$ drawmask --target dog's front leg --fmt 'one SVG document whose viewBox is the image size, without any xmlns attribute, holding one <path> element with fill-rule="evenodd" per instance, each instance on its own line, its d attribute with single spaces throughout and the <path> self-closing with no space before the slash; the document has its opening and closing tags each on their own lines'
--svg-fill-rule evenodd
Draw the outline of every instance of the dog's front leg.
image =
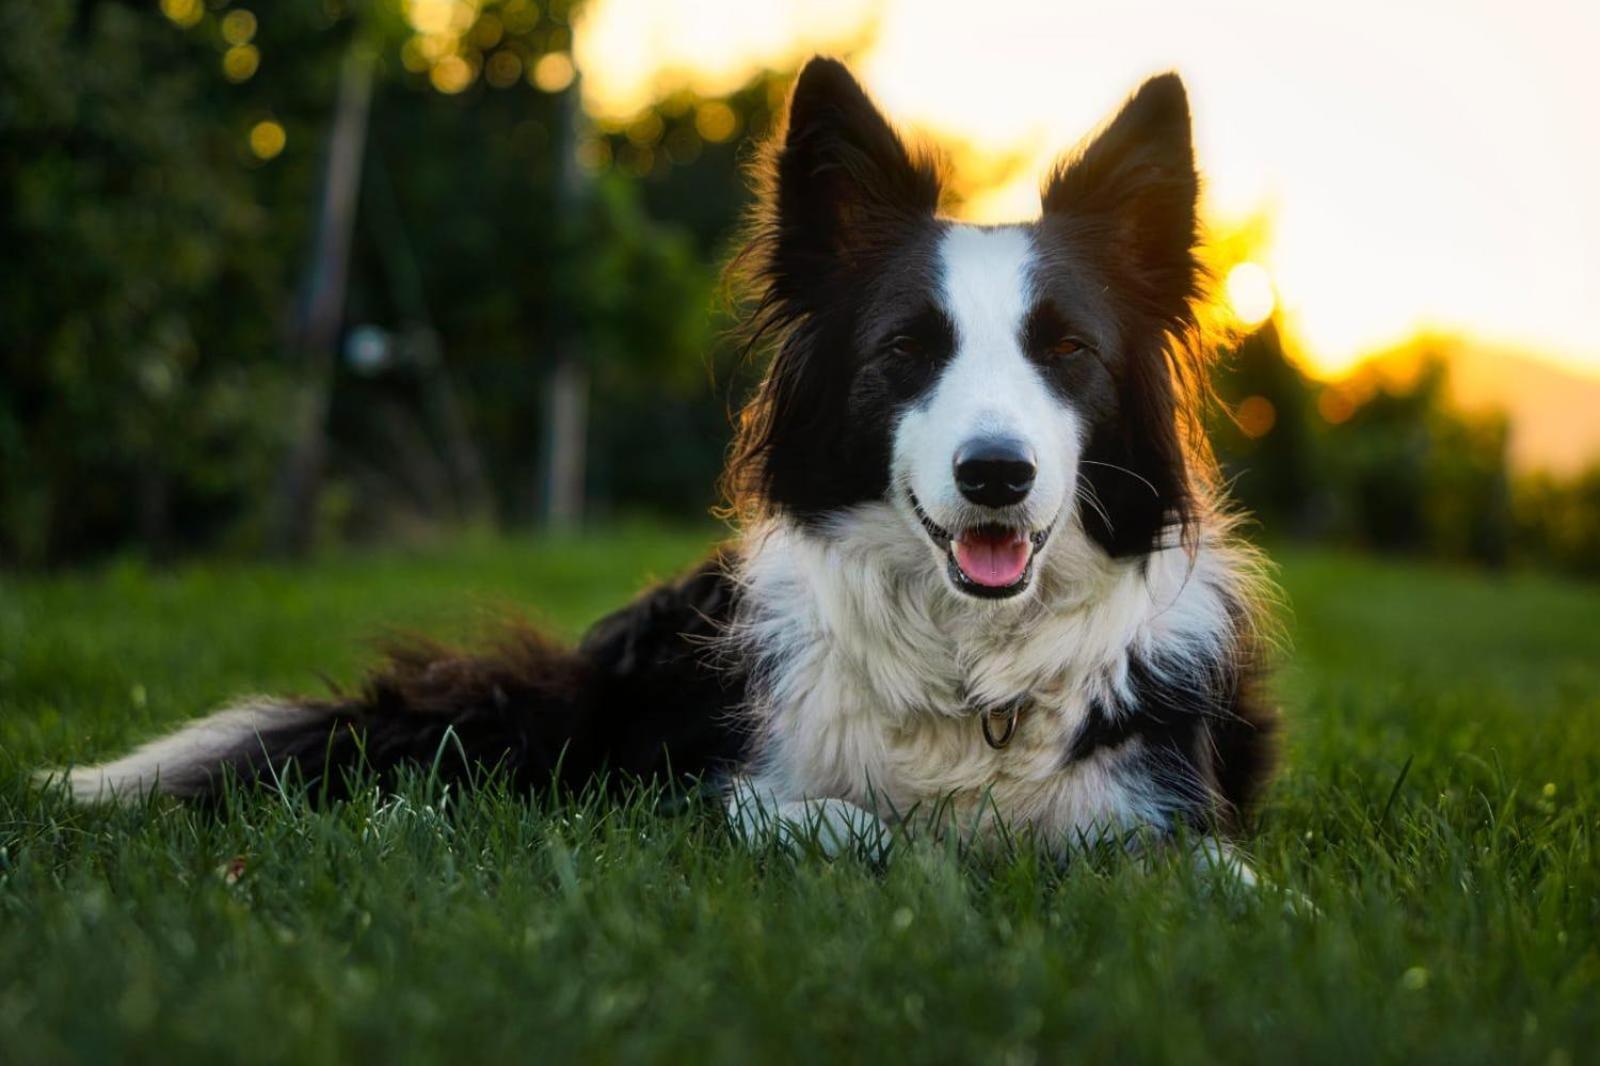
<svg viewBox="0 0 1600 1066">
<path fill-rule="evenodd" d="M 756 779 L 740 778 L 734 780 L 725 803 L 731 829 L 751 850 L 760 850 L 775 844 L 791 852 L 813 847 L 829 858 L 854 853 L 877 863 L 886 860 L 893 837 L 889 826 L 875 814 L 847 801 L 835 798 L 811 798 L 781 801 L 775 792 Z"/>
<path fill-rule="evenodd" d="M 1285 913 L 1296 917 L 1315 918 L 1320 916 L 1320 910 L 1308 897 L 1297 891 L 1260 878 L 1238 849 L 1226 841 L 1213 836 L 1203 836 L 1191 846 L 1190 853 L 1192 859 L 1202 874 L 1211 879 L 1213 884 L 1242 887 L 1255 892 L 1269 892 L 1280 896 Z"/>
<path fill-rule="evenodd" d="M 1148 826 L 1126 838 L 1130 852 L 1145 869 L 1152 871 L 1160 867 L 1164 856 L 1173 855 L 1187 860 L 1205 883 L 1217 887 L 1255 889 L 1260 885 L 1257 875 L 1243 854 L 1228 841 L 1209 834 L 1183 839 L 1163 829 Z"/>
<path fill-rule="evenodd" d="M 1190 850 L 1191 858 L 1202 873 L 1228 883 L 1251 889 L 1258 888 L 1259 880 L 1253 869 L 1239 851 L 1233 845 L 1215 836 L 1205 836 L 1192 843 Z"/>
</svg>

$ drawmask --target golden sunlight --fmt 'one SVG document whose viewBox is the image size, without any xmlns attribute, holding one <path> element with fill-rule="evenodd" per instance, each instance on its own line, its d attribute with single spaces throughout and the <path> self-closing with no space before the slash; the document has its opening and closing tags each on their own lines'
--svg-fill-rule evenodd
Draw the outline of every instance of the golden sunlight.
<svg viewBox="0 0 1600 1066">
<path fill-rule="evenodd" d="M 1271 278 L 1265 269 L 1258 264 L 1246 261 L 1235 265 L 1226 276 L 1225 288 L 1228 306 L 1238 323 L 1247 329 L 1258 326 L 1269 318 L 1275 307 L 1276 301 Z"/>
<path fill-rule="evenodd" d="M 1026 218 L 1038 211 L 1037 175 L 1152 72 L 1176 68 L 1189 85 L 1211 221 L 1265 213 L 1272 220 L 1268 245 L 1250 256 L 1265 275 L 1240 275 L 1254 293 L 1233 306 L 1248 320 L 1271 295 L 1289 341 L 1311 371 L 1334 375 L 1374 350 L 1431 327 L 1521 348 L 1600 374 L 1600 201 L 1600 123 L 1594 122 L 1591 53 L 1600 36 L 1600 5 L 1534 0 L 1513 7 L 1488 0 L 1365 0 L 1296 4 L 1267 0 L 1117 4 L 882 0 L 867 7 L 842 0 L 706 0 L 674 6 L 647 0 L 593 0 L 575 37 L 588 108 L 619 125 L 664 93 L 687 87 L 709 96 L 729 91 L 766 66 L 791 66 L 813 50 L 844 53 L 887 111 L 916 130 L 962 145 L 956 167 L 982 173 L 984 161 L 1019 154 L 1033 163 L 1001 186 L 978 191 L 960 209 L 977 222 Z"/>
</svg>

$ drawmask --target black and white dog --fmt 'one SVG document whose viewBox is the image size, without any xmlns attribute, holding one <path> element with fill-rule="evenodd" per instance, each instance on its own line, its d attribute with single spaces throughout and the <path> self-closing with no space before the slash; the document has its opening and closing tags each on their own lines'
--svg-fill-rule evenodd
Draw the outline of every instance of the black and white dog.
<svg viewBox="0 0 1600 1066">
<path fill-rule="evenodd" d="M 420 643 L 395 649 L 358 694 L 324 699 L 243 701 L 107 764 L 71 770 L 66 781 L 84 801 L 159 792 L 215 798 L 225 778 L 278 781 L 290 765 L 317 796 L 345 793 L 358 765 L 389 779 L 402 765 L 421 765 L 459 783 L 492 766 L 527 788 L 647 779 L 717 781 L 745 833 L 811 831 L 835 849 L 918 815 L 982 841 L 1002 822 L 1061 845 L 1141 830 L 1234 833 L 1271 768 L 1275 715 L 1258 700 L 1257 562 L 1231 535 L 1199 424 L 1206 371 L 1198 327 L 1197 190 L 1185 89 L 1173 74 L 1149 80 L 1103 130 L 1049 177 L 1036 223 L 982 228 L 941 219 L 936 168 L 911 152 L 840 63 L 816 58 L 797 78 L 786 129 L 768 150 L 749 244 L 735 264 L 751 286 L 750 342 L 772 349 L 771 367 L 740 420 L 726 481 L 743 532 L 702 567 L 599 622 L 573 651 L 516 630 L 482 655 L 462 655 Z"/>
</svg>

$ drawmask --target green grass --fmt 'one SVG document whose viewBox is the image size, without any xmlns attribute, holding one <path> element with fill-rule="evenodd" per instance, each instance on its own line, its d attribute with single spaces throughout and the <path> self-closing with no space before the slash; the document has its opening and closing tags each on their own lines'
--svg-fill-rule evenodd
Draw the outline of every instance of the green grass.
<svg viewBox="0 0 1600 1066">
<path fill-rule="evenodd" d="M 27 787 L 31 768 L 105 755 L 239 691 L 309 690 L 354 676 L 366 653 L 359 639 L 403 626 L 465 637 L 484 619 L 518 604 L 567 634 L 701 551 L 705 535 L 632 528 L 566 544 L 477 540 L 434 551 L 332 559 L 301 570 L 213 565 L 154 575 L 135 567 L 0 585 L 0 1061 L 202 1058 L 294 1061 L 403 1059 L 1037 1060 L 1594 1061 L 1600 1021 L 1600 591 L 1536 577 L 1490 577 L 1295 551 L 1280 554 L 1294 647 L 1277 682 L 1292 719 L 1289 758 L 1251 849 L 1264 875 L 1313 899 L 1321 917 L 1286 915 L 1278 895 L 1210 891 L 1178 862 L 1151 870 L 1101 855 L 1061 872 L 1029 855 L 982 860 L 919 843 L 879 873 L 857 862 L 746 856 L 711 815 L 572 805 L 553 810 L 496 792 L 441 801 L 420 783 L 403 802 L 370 800 L 318 813 L 263 795 L 216 819 L 162 802 L 130 811 L 78 811 Z"/>
</svg>

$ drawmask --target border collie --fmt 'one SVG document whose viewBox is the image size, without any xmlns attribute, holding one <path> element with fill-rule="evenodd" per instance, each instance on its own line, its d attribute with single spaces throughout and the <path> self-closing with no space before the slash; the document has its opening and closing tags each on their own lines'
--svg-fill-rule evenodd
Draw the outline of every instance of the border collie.
<svg viewBox="0 0 1600 1066">
<path fill-rule="evenodd" d="M 395 648 L 358 693 L 319 699 L 246 699 L 107 764 L 73 769 L 65 780 L 82 801 L 160 793 L 215 800 L 227 778 L 277 782 L 290 765 L 315 795 L 347 794 L 362 767 L 391 784 L 402 766 L 423 766 L 462 786 L 493 767 L 526 789 L 649 780 L 716 783 L 739 833 L 767 841 L 804 830 L 833 852 L 919 819 L 981 843 L 1018 827 L 1051 846 L 1197 831 L 1206 847 L 1237 832 L 1271 767 L 1276 714 L 1258 699 L 1260 566 L 1233 535 L 1201 429 L 1207 358 L 1198 327 L 1197 186 L 1185 89 L 1170 73 L 1147 81 L 1109 123 L 1047 177 L 1037 222 L 988 227 L 942 219 L 937 167 L 908 148 L 841 63 L 818 57 L 797 77 L 785 129 L 766 150 L 748 244 L 733 266 L 749 286 L 749 344 L 772 353 L 765 378 L 742 413 L 724 481 L 741 534 L 696 570 L 601 621 L 570 651 L 516 629 L 482 654 L 464 655 L 419 642 Z"/>
</svg>

